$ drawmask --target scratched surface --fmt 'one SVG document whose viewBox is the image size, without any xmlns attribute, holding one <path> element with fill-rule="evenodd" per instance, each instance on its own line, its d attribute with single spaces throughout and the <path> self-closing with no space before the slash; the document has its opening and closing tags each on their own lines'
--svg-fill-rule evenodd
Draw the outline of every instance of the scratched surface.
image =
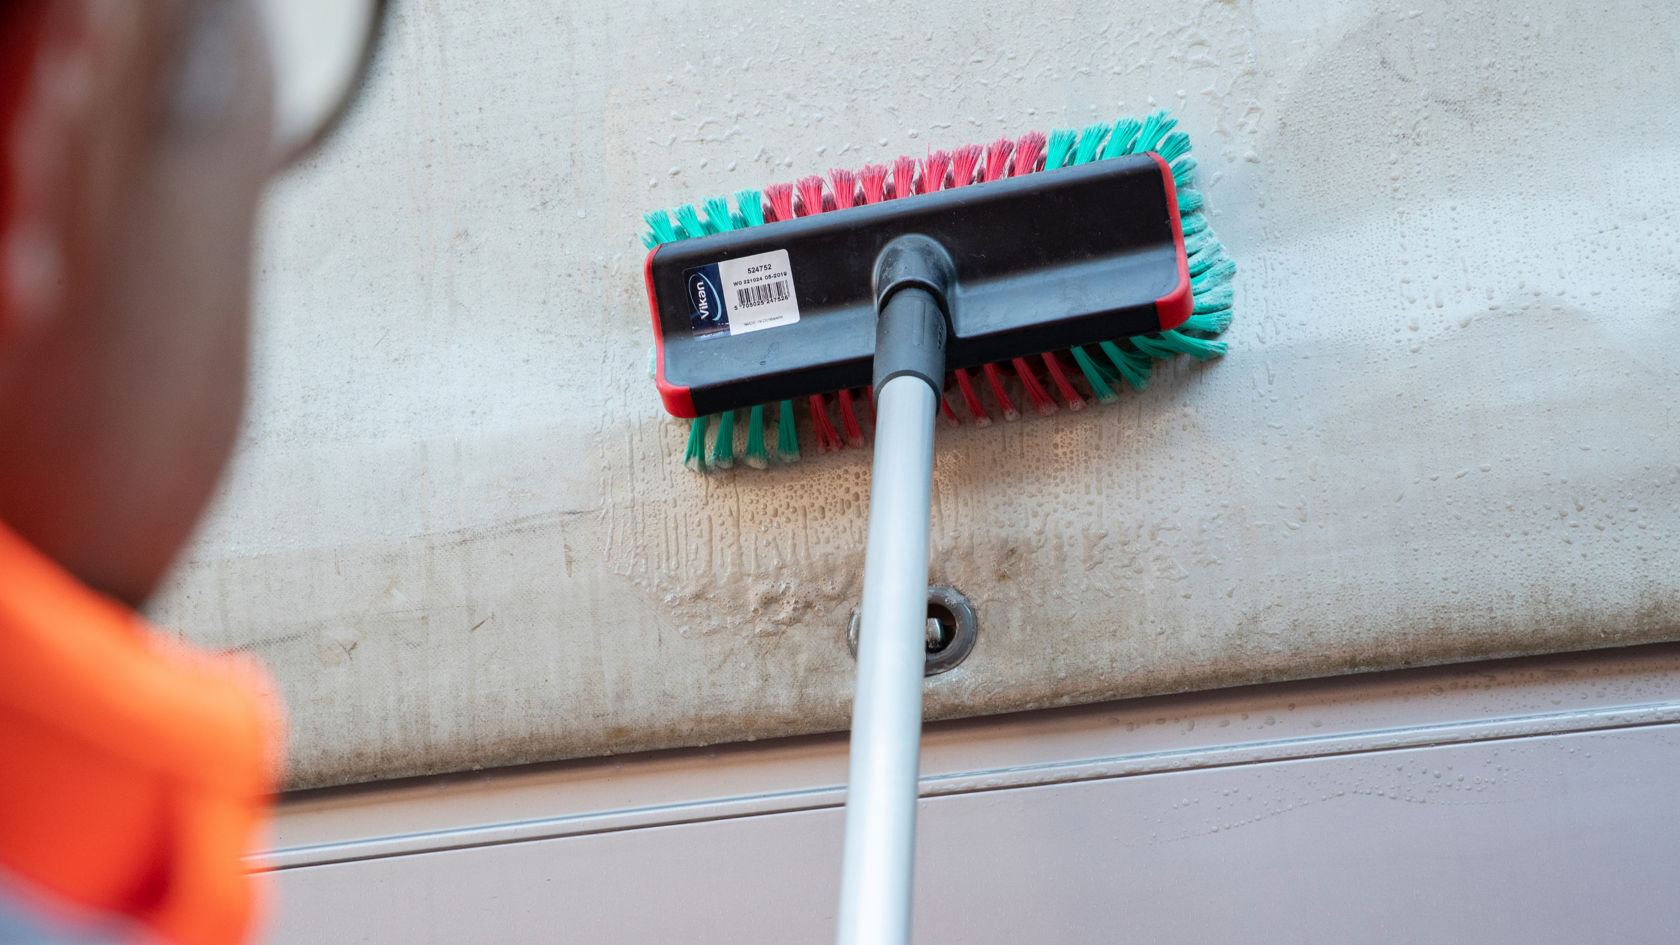
<svg viewBox="0 0 1680 945">
<path fill-rule="evenodd" d="M 817 457 L 773 472 L 696 476 L 678 467 L 687 431 L 660 415 L 649 379 L 637 233 L 641 210 L 909 152 L 1172 106 L 1195 138 L 1213 222 L 1241 266 L 1232 354 L 1208 366 L 1177 365 L 1115 407 L 941 434 L 936 473 L 932 575 L 976 599 L 983 627 L 972 658 L 928 687 L 931 716 L 950 716 L 1360 670 L 1680 637 L 1680 360 L 1680 76 L 1669 4 L 1443 2 L 1387 13 L 1362 0 L 1098 3 L 990 8 L 848 4 L 553 3 L 400 2 L 367 101 L 327 152 L 274 187 L 262 238 L 253 406 L 224 498 L 153 613 L 202 643 L 247 649 L 268 660 L 291 709 L 291 784 L 303 786 L 843 728 L 852 684 L 843 631 L 858 594 L 868 469 L 860 453 Z"/>
</svg>

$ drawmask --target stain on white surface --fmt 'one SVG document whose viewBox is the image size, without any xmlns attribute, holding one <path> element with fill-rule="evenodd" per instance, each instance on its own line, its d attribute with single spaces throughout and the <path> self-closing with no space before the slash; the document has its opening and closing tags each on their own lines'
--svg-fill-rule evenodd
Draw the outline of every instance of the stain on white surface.
<svg viewBox="0 0 1680 945">
<path fill-rule="evenodd" d="M 1214 227 L 1238 262 L 1238 316 L 1225 360 L 1164 366 L 1149 390 L 1079 414 L 939 432 L 931 575 L 976 600 L 983 630 L 970 661 L 928 687 L 934 718 L 1185 689 L 1680 636 L 1680 451 L 1674 444 L 1680 389 L 1680 123 L 1675 14 L 1667 5 L 1425 3 L 1393 12 L 1365 2 L 1220 2 L 1001 8 L 738 4 L 725 19 L 701 4 L 563 5 L 516 0 L 491 5 L 398 4 L 368 98 L 325 153 L 275 186 L 263 234 L 253 403 L 226 494 L 155 615 L 206 644 L 246 648 L 270 662 L 291 707 L 292 784 L 302 786 L 844 727 L 852 682 L 843 629 L 859 592 L 868 476 L 866 453 L 815 456 L 791 467 L 697 476 L 680 467 L 687 427 L 663 417 L 645 366 L 649 340 L 638 237 L 641 211 L 871 160 L 1170 106 L 1193 137 Z"/>
</svg>

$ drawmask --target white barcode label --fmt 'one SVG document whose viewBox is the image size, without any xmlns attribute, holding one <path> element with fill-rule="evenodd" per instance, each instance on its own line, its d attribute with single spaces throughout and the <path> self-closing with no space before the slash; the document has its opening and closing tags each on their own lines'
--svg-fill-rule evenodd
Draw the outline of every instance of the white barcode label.
<svg viewBox="0 0 1680 945">
<path fill-rule="evenodd" d="M 733 335 L 796 323 L 799 319 L 798 301 L 787 250 L 777 250 L 716 264 L 720 290 L 728 301 L 728 332 Z"/>
<path fill-rule="evenodd" d="M 737 290 L 736 309 L 743 309 L 787 300 L 790 296 L 786 279 L 765 284 L 742 287 Z"/>
</svg>

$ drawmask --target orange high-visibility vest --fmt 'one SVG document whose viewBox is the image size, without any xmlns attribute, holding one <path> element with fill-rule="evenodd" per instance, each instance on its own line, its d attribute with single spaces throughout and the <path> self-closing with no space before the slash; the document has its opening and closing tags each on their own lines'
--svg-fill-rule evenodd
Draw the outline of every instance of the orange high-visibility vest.
<svg viewBox="0 0 1680 945">
<path fill-rule="evenodd" d="M 258 878 L 249 875 L 240 858 L 254 848 L 278 770 L 279 720 L 267 678 L 251 660 L 200 652 L 151 628 L 126 608 L 89 590 L 0 524 L 0 874 L 39 896 L 43 908 L 123 917 L 174 945 L 220 945 L 244 941 L 252 925 Z"/>
</svg>

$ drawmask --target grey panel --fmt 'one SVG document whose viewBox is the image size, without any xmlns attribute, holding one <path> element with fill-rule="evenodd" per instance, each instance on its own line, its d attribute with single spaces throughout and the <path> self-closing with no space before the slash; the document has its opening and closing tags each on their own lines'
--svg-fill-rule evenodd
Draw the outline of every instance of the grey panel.
<svg viewBox="0 0 1680 945">
<path fill-rule="evenodd" d="M 1307 943 L 1472 941 L 1486 943 L 1672 942 L 1680 921 L 1680 821 L 1673 817 L 1680 725 L 1663 725 L 1127 777 L 940 797 L 923 801 L 915 940 L 925 943 L 1093 942 L 1097 941 Z M 841 816 L 828 809 L 300 868 L 280 872 L 287 909 L 275 942 L 551 942 L 818 943 L 831 936 Z"/>
<path fill-rule="evenodd" d="M 1676 742 L 1680 735 L 1680 645 L 1305 682 L 938 724 L 923 737 L 919 941 L 1377 941 L 1654 941 L 1677 908 L 1658 893 L 1676 881 Z M 270 862 L 286 895 L 280 941 L 600 941 L 824 941 L 832 919 L 846 743 L 825 736 L 296 794 L 283 806 Z"/>
<path fill-rule="evenodd" d="M 1669 815 L 1680 796 L 1670 779 L 1680 728 L 1542 738 L 1510 743 L 1422 749 L 1340 760 L 1331 759 L 1004 792 L 928 804 L 919 929 L 925 942 L 1093 941 L 1322 943 L 1451 941 L 1492 943 L 1671 942 L 1680 923 L 1680 903 L 1672 894 L 1680 880 L 1680 829 Z M 961 892 L 944 899 L 930 892 L 955 885 Z"/>
</svg>

